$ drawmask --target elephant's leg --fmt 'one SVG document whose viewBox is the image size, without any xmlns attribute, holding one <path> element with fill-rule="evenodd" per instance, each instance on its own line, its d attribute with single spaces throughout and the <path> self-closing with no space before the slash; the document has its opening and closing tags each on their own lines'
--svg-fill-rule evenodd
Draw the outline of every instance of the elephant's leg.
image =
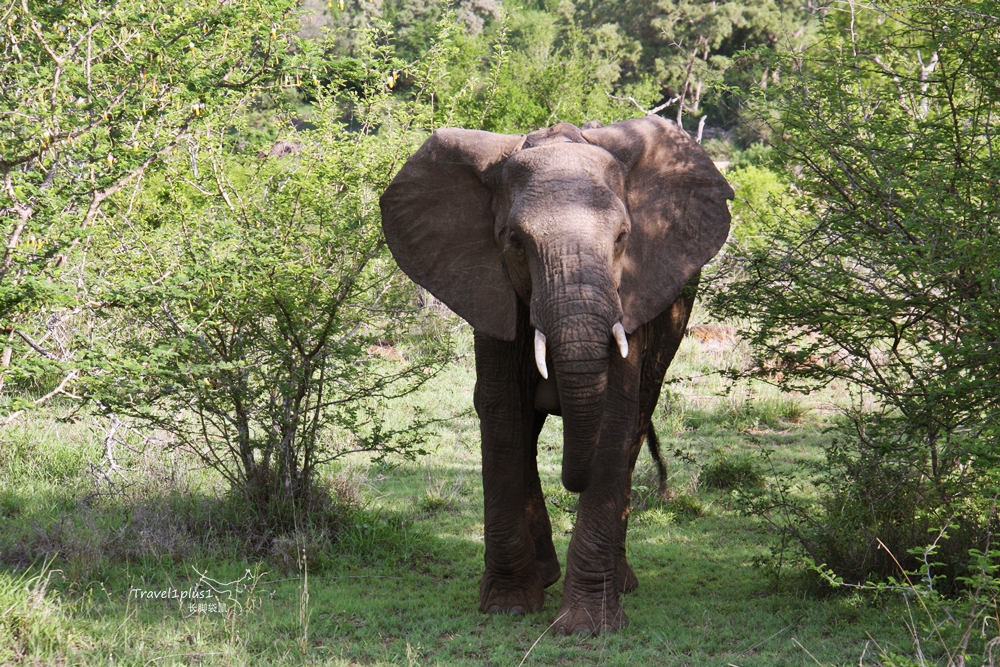
<svg viewBox="0 0 1000 667">
<path fill-rule="evenodd" d="M 625 488 L 625 510 L 622 515 L 622 524 L 618 554 L 618 579 L 622 593 L 630 593 L 638 587 L 638 580 L 626 557 L 626 541 L 630 506 L 631 482 L 635 464 L 644 444 L 661 391 L 664 376 L 683 338 L 693 304 L 699 276 L 695 276 L 673 305 L 652 321 L 643 327 L 643 337 L 646 347 L 642 359 L 642 371 L 639 390 L 639 401 L 640 409 L 637 429 L 629 454 L 628 482 Z"/>
<path fill-rule="evenodd" d="M 527 505 L 527 514 L 529 527 L 535 546 L 537 566 L 544 588 L 554 584 L 561 577 L 561 570 L 552 539 L 552 529 L 540 482 L 537 465 L 537 441 L 547 415 L 536 410 L 534 422 L 533 436 L 526 452 L 525 472 L 526 478 L 525 482 L 528 494 Z"/>
<path fill-rule="evenodd" d="M 568 554 L 563 598 L 555 626 L 556 631 L 561 634 L 577 633 L 596 634 L 603 631 L 613 631 L 625 626 L 627 621 L 620 605 L 620 588 L 618 572 L 618 548 L 621 538 L 622 514 L 625 510 L 623 487 L 627 479 L 627 457 L 621 442 L 614 447 L 600 447 L 595 458 L 593 478 L 589 487 L 580 497 L 575 525 Z"/>
<path fill-rule="evenodd" d="M 475 340 L 477 377 L 475 404 L 481 426 L 484 508 L 485 570 L 480 589 L 480 606 L 483 611 L 520 614 L 540 610 L 544 599 L 543 582 L 537 563 L 535 542 L 528 518 L 530 491 L 528 474 L 529 445 L 534 435 L 533 387 L 528 386 L 533 368 L 523 363 L 522 344 L 518 341 L 508 343 L 476 334 Z"/>
<path fill-rule="evenodd" d="M 613 359 L 609 368 L 608 389 L 599 445 L 592 466 L 591 485 L 581 494 L 567 561 L 563 600 L 555 625 L 558 633 L 595 633 L 622 628 L 628 621 L 620 606 L 619 549 L 623 539 L 623 520 L 627 507 L 630 455 L 638 418 L 639 362 L 641 345 L 631 346 L 628 359 Z"/>
</svg>

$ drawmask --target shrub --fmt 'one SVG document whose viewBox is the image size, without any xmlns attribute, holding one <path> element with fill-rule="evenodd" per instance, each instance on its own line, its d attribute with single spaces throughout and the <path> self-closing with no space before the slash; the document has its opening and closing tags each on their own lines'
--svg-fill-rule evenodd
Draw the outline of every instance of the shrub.
<svg viewBox="0 0 1000 667">
<path fill-rule="evenodd" d="M 826 489 L 820 500 L 820 512 L 799 522 L 795 530 L 797 538 L 812 560 L 832 569 L 847 582 L 862 583 L 871 578 L 900 577 L 900 567 L 914 572 L 922 566 L 921 552 L 929 545 L 934 543 L 933 576 L 942 590 L 953 590 L 968 573 L 973 560 L 969 552 L 987 546 L 998 525 L 994 500 L 974 492 L 986 479 L 981 471 L 953 472 L 946 476 L 933 476 L 927 457 L 900 455 L 899 451 L 880 451 L 869 443 L 861 446 L 856 438 L 841 438 L 829 449 L 824 470 Z M 969 478 L 977 480 L 971 489 Z"/>
<path fill-rule="evenodd" d="M 942 5 L 910 6 L 893 0 L 826 15 L 820 48 L 804 53 L 762 53 L 770 68 L 782 72 L 781 81 L 765 90 L 752 114 L 767 125 L 794 191 L 794 208 L 776 207 L 756 217 L 767 242 L 735 248 L 726 258 L 731 278 L 715 283 L 711 300 L 717 314 L 743 323 L 741 333 L 757 356 L 757 373 L 786 387 L 811 389 L 841 380 L 847 387 L 849 426 L 841 430 L 842 444 L 829 451 L 820 530 L 804 529 L 815 520 L 807 516 L 797 532 L 808 550 L 846 576 L 884 575 L 892 569 L 873 551 L 872 536 L 895 540 L 897 554 L 932 540 L 937 531 L 949 525 L 946 551 L 955 577 L 962 572 L 963 551 L 972 545 L 982 550 L 986 515 L 982 499 L 996 495 L 996 453 L 1000 438 L 1000 354 L 997 221 L 1000 196 L 1000 139 L 994 129 L 1000 120 L 995 86 L 1000 70 L 993 46 L 1000 37 L 1000 20 L 985 2 L 979 11 Z M 774 358 L 783 362 L 780 374 L 767 369 Z"/>
<path fill-rule="evenodd" d="M 167 178 L 140 195 L 128 215 L 123 212 L 109 221 L 109 232 L 129 241 L 101 259 L 108 268 L 102 287 L 108 303 L 101 314 L 118 324 L 113 335 L 101 341 L 87 390 L 103 409 L 171 435 L 171 446 L 187 448 L 224 477 L 236 494 L 280 535 L 299 531 L 313 501 L 318 466 L 353 453 L 370 452 L 378 459 L 393 454 L 411 458 L 423 452 L 424 422 L 417 416 L 410 423 L 390 424 L 385 419 L 385 402 L 415 390 L 438 370 L 450 354 L 449 337 L 438 332 L 388 253 L 381 230 L 378 198 L 417 140 L 413 126 L 430 118 L 421 98 L 402 105 L 392 98 L 392 74 L 398 65 L 383 35 L 368 34 L 364 55 L 372 76 L 357 90 L 314 81 L 316 127 L 286 131 L 293 152 L 276 158 L 230 146 L 230 135 L 241 119 L 224 119 L 188 144 L 187 156 L 167 162 Z M 407 357 L 386 358 L 369 352 L 392 340 L 407 343 Z M 339 119 L 345 108 L 354 108 L 355 130 Z"/>
<path fill-rule="evenodd" d="M 701 468 L 700 480 L 706 486 L 713 488 L 726 490 L 731 489 L 747 489 L 758 488 L 763 485 L 763 476 L 753 456 L 745 452 L 723 452 L 717 454 Z"/>
</svg>

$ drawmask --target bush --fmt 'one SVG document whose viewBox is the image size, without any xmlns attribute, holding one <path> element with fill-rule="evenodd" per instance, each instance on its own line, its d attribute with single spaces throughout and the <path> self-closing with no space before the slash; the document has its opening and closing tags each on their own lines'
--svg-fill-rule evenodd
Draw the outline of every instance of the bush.
<svg viewBox="0 0 1000 667">
<path fill-rule="evenodd" d="M 731 489 L 751 489 L 763 486 L 763 476 L 753 456 L 745 452 L 724 452 L 715 455 L 711 460 L 702 467 L 700 479 L 704 485 L 713 488 L 726 490 Z"/>
<path fill-rule="evenodd" d="M 435 374 L 450 354 L 450 340 L 427 321 L 435 317 L 417 305 L 416 291 L 391 261 L 381 230 L 378 197 L 418 139 L 414 126 L 430 119 L 421 98 L 403 105 L 392 98 L 392 74 L 398 65 L 382 34 L 369 34 L 364 45 L 369 76 L 360 91 L 314 80 L 316 127 L 298 130 L 287 127 L 286 144 L 292 148 L 280 156 L 231 146 L 231 135 L 241 119 L 224 119 L 188 143 L 186 155 L 167 161 L 167 178 L 137 196 L 131 214 L 115 216 L 107 225 L 110 235 L 129 240 L 121 249 L 108 241 L 101 286 L 107 300 L 102 316 L 116 323 L 115 334 L 99 342 L 87 388 L 102 409 L 171 435 L 171 446 L 187 448 L 220 474 L 276 536 L 298 531 L 313 502 L 318 467 L 348 454 L 371 451 L 378 460 L 392 454 L 411 458 L 423 452 L 425 420 L 399 424 L 386 422 L 386 401 L 413 391 Z M 408 355 L 381 356 L 370 351 L 405 342 Z M 354 108 L 354 131 L 339 119 L 345 108 Z"/>
<path fill-rule="evenodd" d="M 895 554 L 930 543 L 939 530 L 949 527 L 941 549 L 953 580 L 962 574 L 970 546 L 983 550 L 988 512 L 982 499 L 996 496 L 997 447 L 1000 442 L 1000 353 L 997 222 L 1000 197 L 1000 139 L 994 129 L 1000 120 L 995 86 L 1000 70 L 993 46 L 1000 37 L 1000 21 L 987 4 L 980 13 L 941 5 L 915 7 L 893 1 L 827 14 L 822 33 L 823 48 L 804 53 L 761 53 L 782 80 L 761 93 L 755 121 L 767 123 L 794 197 L 794 207 L 776 206 L 755 217 L 767 242 L 736 247 L 726 258 L 730 279 L 714 283 L 711 300 L 717 315 L 739 321 L 757 359 L 757 374 L 790 388 L 811 389 L 838 381 L 847 386 L 849 426 L 840 431 L 841 444 L 828 453 L 821 525 L 806 515 L 796 530 L 808 550 L 839 573 L 856 579 L 893 570 L 872 544 L 873 536 L 892 541 Z M 781 373 L 773 373 L 774 359 L 781 360 Z"/>
<path fill-rule="evenodd" d="M 800 520 L 795 529 L 796 536 L 811 560 L 832 569 L 847 582 L 862 583 L 871 578 L 901 577 L 901 567 L 910 573 L 922 567 L 922 550 L 934 544 L 933 575 L 942 590 L 953 590 L 969 572 L 973 559 L 969 552 L 987 547 L 998 526 L 994 501 L 975 492 L 985 478 L 980 470 L 935 477 L 931 472 L 929 460 L 918 455 L 903 456 L 897 451 L 882 451 L 855 438 L 839 438 L 828 451 L 823 473 L 826 488 L 820 500 L 820 511 Z M 979 481 L 973 488 L 966 475 Z"/>
</svg>

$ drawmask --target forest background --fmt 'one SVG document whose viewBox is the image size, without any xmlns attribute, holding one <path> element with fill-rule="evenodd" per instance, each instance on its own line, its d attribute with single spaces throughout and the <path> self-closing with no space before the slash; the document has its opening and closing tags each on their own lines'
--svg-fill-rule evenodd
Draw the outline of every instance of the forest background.
<svg viewBox="0 0 1000 667">
<path fill-rule="evenodd" d="M 989 1 L 916 7 L 899 2 L 630 2 L 366 1 L 221 0 L 175 3 L 10 0 L 0 10 L 0 204 L 5 242 L 0 267 L 0 562 L 0 660 L 84 660 L 87 655 L 175 661 L 512 662 L 528 658 L 547 619 L 484 627 L 470 602 L 421 598 L 406 587 L 422 576 L 440 580 L 459 557 L 472 571 L 453 589 L 474 591 L 476 546 L 440 537 L 482 530 L 474 484 L 476 430 L 461 396 L 470 384 L 469 329 L 399 273 L 381 236 L 377 198 L 409 154 L 436 128 L 450 125 L 517 134 L 560 122 L 614 121 L 654 112 L 681 123 L 717 161 L 737 191 L 731 241 L 709 269 L 698 316 L 723 347 L 719 355 L 686 342 L 656 418 L 673 453 L 666 486 L 639 470 L 635 491 L 638 535 L 661 563 L 660 532 L 690 542 L 741 544 L 720 583 L 795 610 L 795 621 L 741 635 L 739 611 L 722 623 L 735 628 L 730 647 L 688 634 L 666 617 L 602 643 L 558 645 L 582 662 L 599 647 L 601 661 L 646 661 L 674 643 L 671 661 L 789 663 L 816 652 L 825 663 L 991 664 L 998 641 L 996 523 L 1000 316 L 999 170 L 994 156 L 1000 73 L 1000 19 Z M 241 605 L 214 618 L 174 602 L 152 608 L 134 603 L 131 591 L 184 581 L 204 588 L 207 565 L 232 575 Z M 396 598 L 417 598 L 391 627 L 370 622 L 380 611 L 321 612 L 373 591 L 338 587 L 365 577 L 406 578 Z M 720 581 L 712 565 L 726 549 L 705 548 L 690 580 Z M 569 534 L 575 500 L 555 485 L 546 488 L 551 512 L 564 511 Z M 853 617 L 832 640 L 802 618 Z M 261 629 L 262 586 L 271 580 L 276 623 Z M 445 475 L 428 463 L 442 457 L 470 462 Z M 494 632 L 508 633 L 510 652 L 499 654 Z M 451 618 L 463 631 L 434 626 L 435 615 Z M 789 631 L 824 644 L 805 648 Z"/>
</svg>

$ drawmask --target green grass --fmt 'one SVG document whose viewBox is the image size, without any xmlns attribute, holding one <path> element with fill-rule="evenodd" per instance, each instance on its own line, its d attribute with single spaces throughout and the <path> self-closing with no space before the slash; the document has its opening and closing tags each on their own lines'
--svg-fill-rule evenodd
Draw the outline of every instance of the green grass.
<svg viewBox="0 0 1000 667">
<path fill-rule="evenodd" d="M 774 468 L 798 478 L 803 495 L 821 454 L 831 406 L 820 397 L 784 396 L 765 386 L 740 386 L 730 391 L 715 371 L 740 361 L 740 352 L 709 354 L 687 339 L 670 374 L 669 409 L 662 405 L 655 418 L 671 473 L 666 501 L 656 493 L 656 472 L 644 452 L 637 467 L 628 549 L 641 588 L 623 600 L 631 625 L 620 633 L 593 638 L 557 637 L 547 631 L 560 602 L 562 581 L 549 588 L 543 611 L 523 617 L 491 616 L 478 612 L 478 586 L 483 563 L 482 506 L 477 422 L 470 412 L 474 380 L 469 335 L 460 332 L 459 361 L 396 411 L 395 420 L 405 420 L 419 404 L 438 416 L 454 416 L 435 433 L 436 451 L 421 460 L 392 467 L 356 459 L 324 472 L 344 508 L 336 534 L 304 532 L 275 539 L 270 551 L 254 556 L 241 535 L 225 532 L 226 503 L 218 481 L 185 460 L 135 460 L 134 485 L 124 496 L 87 498 L 96 485 L 86 466 L 100 458 L 102 442 L 87 425 L 66 425 L 36 414 L 10 436 L 19 444 L 0 469 L 0 641 L 0 662 L 157 665 L 428 664 L 469 665 L 809 665 L 883 664 L 878 647 L 904 655 L 914 654 L 906 606 L 898 596 L 832 593 L 797 563 L 784 567 L 777 578 L 770 564 L 777 541 L 771 530 L 738 512 L 731 491 L 706 485 L 704 472 L 724 460 L 756 465 L 769 483 L 761 453 L 769 448 Z M 551 418 L 543 432 L 538 455 L 558 552 L 564 563 L 577 499 L 560 487 L 561 422 Z M 180 600 L 139 599 L 129 591 L 193 587 L 204 574 L 229 602 L 225 612 L 190 613 Z M 924 643 L 925 659 L 936 660 L 933 643 Z"/>
</svg>

